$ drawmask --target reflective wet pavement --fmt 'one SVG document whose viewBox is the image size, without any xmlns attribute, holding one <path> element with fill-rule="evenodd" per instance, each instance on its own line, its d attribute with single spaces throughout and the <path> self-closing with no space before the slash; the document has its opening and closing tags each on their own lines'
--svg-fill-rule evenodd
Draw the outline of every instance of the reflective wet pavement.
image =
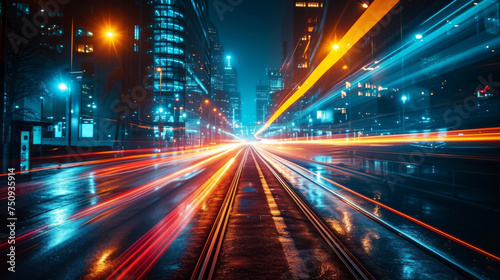
<svg viewBox="0 0 500 280">
<path fill-rule="evenodd" d="M 352 277 L 342 263 L 333 254 L 324 243 L 319 234 L 260 159 L 252 153 L 247 159 L 237 193 L 216 271 L 216 279 L 351 279 Z"/>
<path fill-rule="evenodd" d="M 17 198 L 19 217 L 17 232 L 17 271 L 14 279 L 135 279 L 186 279 L 190 277 L 241 159 L 245 146 L 239 145 L 207 150 L 197 150 L 143 158 L 135 158 L 45 171 L 35 174 L 34 181 L 18 184 L 22 191 Z M 257 147 L 258 153 L 249 153 L 245 163 L 220 255 L 216 266 L 216 279 L 345 279 L 350 277 L 349 272 L 324 242 L 314 227 L 275 178 L 261 157 L 277 171 L 367 269 L 378 279 L 463 279 L 459 266 L 479 277 L 494 279 L 499 267 L 496 261 L 457 247 L 455 243 L 385 209 L 354 195 L 335 184 L 342 184 L 382 203 L 405 210 L 426 222 L 448 229 L 449 224 L 458 221 L 445 221 L 452 211 L 466 211 L 450 209 L 449 204 L 412 192 L 398 196 L 365 178 L 330 168 L 321 164 L 290 157 L 291 162 L 275 157 L 281 153 L 277 150 L 264 151 Z M 432 255 L 433 248 L 440 256 Z M 4 242 L 2 252 L 7 248 Z"/>
</svg>

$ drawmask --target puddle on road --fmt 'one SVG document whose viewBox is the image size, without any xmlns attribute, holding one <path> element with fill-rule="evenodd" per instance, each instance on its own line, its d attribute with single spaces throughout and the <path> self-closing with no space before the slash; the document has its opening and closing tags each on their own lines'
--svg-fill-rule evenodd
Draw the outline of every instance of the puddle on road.
<svg viewBox="0 0 500 280">
<path fill-rule="evenodd" d="M 255 188 L 248 186 L 246 186 L 242 188 L 242 191 L 249 192 L 254 192 L 256 191 Z"/>
<path fill-rule="evenodd" d="M 252 208 L 255 203 L 253 200 L 241 199 L 240 202 L 240 206 L 238 206 L 242 209 L 247 209 Z"/>
</svg>

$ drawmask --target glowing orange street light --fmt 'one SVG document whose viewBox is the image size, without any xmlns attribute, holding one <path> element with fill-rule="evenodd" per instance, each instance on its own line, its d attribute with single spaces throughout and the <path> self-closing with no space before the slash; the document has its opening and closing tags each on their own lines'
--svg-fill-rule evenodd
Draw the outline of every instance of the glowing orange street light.
<svg viewBox="0 0 500 280">
<path fill-rule="evenodd" d="M 208 104 L 209 102 L 208 98 L 207 100 L 206 98 L 205 103 Z"/>
<path fill-rule="evenodd" d="M 215 108 L 212 110 L 215 112 L 218 110 Z"/>
<path fill-rule="evenodd" d="M 344 64 L 343 69 L 347 69 L 348 68 L 346 64 L 345 66 Z"/>
<path fill-rule="evenodd" d="M 114 35 L 114 33 L 110 31 L 109 31 L 105 34 L 110 38 L 112 38 Z"/>
<path fill-rule="evenodd" d="M 219 113 L 219 117 L 220 116 L 223 114 Z"/>
<path fill-rule="evenodd" d="M 364 3 L 363 2 L 362 7 L 366 9 L 366 7 L 367 9 L 369 5 L 366 3 Z"/>
</svg>

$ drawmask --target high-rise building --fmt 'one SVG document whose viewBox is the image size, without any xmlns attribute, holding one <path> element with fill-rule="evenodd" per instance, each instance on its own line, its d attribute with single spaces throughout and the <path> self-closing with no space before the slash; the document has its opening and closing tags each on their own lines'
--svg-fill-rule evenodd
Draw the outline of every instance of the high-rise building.
<svg viewBox="0 0 500 280">
<path fill-rule="evenodd" d="M 153 34 L 153 64 L 155 69 L 153 90 L 154 100 L 158 105 L 154 112 L 153 123 L 166 123 L 166 128 L 161 136 L 168 144 L 177 145 L 184 142 L 186 122 L 197 119 L 192 114 L 199 108 L 199 104 L 194 104 L 197 99 L 199 103 L 201 98 L 189 98 L 193 95 L 209 96 L 211 91 L 210 86 L 210 61 L 208 33 L 208 11 L 207 2 L 202 0 L 190 1 L 177 0 L 171 1 L 153 0 L 153 22 L 152 26 Z M 188 98 L 192 102 L 185 102 Z"/>
<path fill-rule="evenodd" d="M 271 93 L 276 91 L 281 90 L 284 88 L 282 76 L 280 69 L 276 68 L 268 68 L 267 71 L 269 89 Z"/>
<path fill-rule="evenodd" d="M 274 110 L 271 105 L 271 101 L 273 96 L 275 92 L 283 90 L 283 85 L 282 74 L 278 68 L 267 68 L 267 74 L 268 80 L 267 85 L 258 85 L 256 89 L 257 96 L 256 100 L 257 118 L 257 124 L 261 124 L 265 122 L 269 116 Z"/>
<path fill-rule="evenodd" d="M 211 69 L 211 74 L 212 88 L 211 96 L 214 102 L 214 104 L 225 116 L 229 116 L 230 111 L 229 98 L 228 92 L 224 91 L 224 49 L 220 42 L 217 28 L 211 22 L 208 31 L 210 43 Z"/>
<path fill-rule="evenodd" d="M 174 145 L 185 143 L 186 127 L 199 127 L 199 102 L 211 96 L 210 59 L 210 46 L 208 36 L 208 9 L 206 0 L 156 0 L 148 1 L 144 0 L 74 1 L 48 9 L 26 0 L 20 0 L 8 7 L 12 18 L 8 21 L 14 25 L 17 17 L 22 24 L 21 17 L 38 13 L 47 14 L 48 21 L 37 29 L 38 35 L 31 40 L 35 49 L 30 55 L 38 52 L 51 55 L 43 56 L 46 71 L 26 74 L 40 81 L 39 85 L 45 84 L 47 93 L 32 99 L 33 104 L 24 107 L 26 100 L 18 100 L 8 92 L 13 108 L 37 108 L 32 117 L 47 123 L 43 132 L 44 144 L 65 145 L 71 137 L 71 145 L 108 145 L 117 141 L 135 141 L 155 143 L 152 137 L 158 138 L 159 122 L 166 126 L 162 134 L 163 143 Z M 103 120 L 108 120 L 110 124 L 102 124 Z M 43 73 L 46 77 L 34 77 Z M 60 86 L 52 86 L 55 80 Z M 43 92 L 36 89 L 28 92 Z"/>
<path fill-rule="evenodd" d="M 25 93 L 8 91 L 14 106 L 20 109 L 29 108 L 35 114 L 19 116 L 22 121 L 38 120 L 43 122 L 43 143 L 47 145 L 69 145 L 76 146 L 109 145 L 117 140 L 131 140 L 131 122 L 140 123 L 147 112 L 145 106 L 148 86 L 142 82 L 148 74 L 146 68 L 152 64 L 144 50 L 147 46 L 147 32 L 140 32 L 150 21 L 147 1 L 119 0 L 102 1 L 92 0 L 83 2 L 76 1 L 48 7 L 29 1 L 20 0 L 8 6 L 10 18 L 9 22 L 12 26 L 23 17 L 32 18 L 30 15 L 42 14 L 47 21 L 43 23 L 33 22 L 36 32 L 30 39 L 30 49 L 24 47 L 22 51 L 34 58 L 24 62 L 30 65 L 21 76 L 29 76 L 38 82 L 32 85 L 45 85 L 43 90 L 23 89 Z M 145 86 L 141 100 L 132 98 L 125 100 L 135 86 Z M 23 95 L 27 93 L 39 95 L 30 97 L 30 104 L 24 104 L 28 99 L 22 100 L 14 97 L 19 94 Z"/>
<path fill-rule="evenodd" d="M 324 4 L 324 0 L 310 1 L 303 1 L 293 0 L 293 39 L 294 49 L 292 66 L 294 70 L 293 75 L 293 84 L 296 85 L 305 79 L 310 69 L 310 59 L 312 50 L 309 48 L 312 38 L 311 38 L 319 18 L 323 12 Z"/>
<path fill-rule="evenodd" d="M 241 126 L 241 96 L 239 91 L 238 93 L 238 77 L 237 70 L 230 65 L 231 57 L 227 55 L 227 63 L 224 68 L 223 90 L 229 95 L 230 106 L 228 115 L 229 119 L 232 124 L 234 130 L 235 129 Z"/>
<path fill-rule="evenodd" d="M 211 67 L 212 89 L 212 99 L 214 94 L 215 90 L 223 90 L 224 61 L 224 49 L 219 40 L 219 37 L 217 29 L 211 22 L 208 30 L 209 30 L 210 49 L 211 61 Z"/>
<path fill-rule="evenodd" d="M 256 86 L 256 121 L 257 125 L 259 125 L 263 124 L 266 120 L 267 112 L 270 102 L 271 93 L 270 88 L 268 85 L 263 85 L 261 84 Z"/>
</svg>

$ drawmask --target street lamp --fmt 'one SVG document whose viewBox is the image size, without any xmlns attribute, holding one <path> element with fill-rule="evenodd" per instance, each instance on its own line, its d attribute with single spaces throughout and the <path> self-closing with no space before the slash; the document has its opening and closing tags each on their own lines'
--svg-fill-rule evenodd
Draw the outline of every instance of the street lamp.
<svg viewBox="0 0 500 280">
<path fill-rule="evenodd" d="M 68 106 L 69 104 L 68 112 L 67 127 L 67 131 L 68 147 L 72 146 L 71 145 L 71 133 L 72 113 L 73 113 L 72 106 L 72 102 L 70 86 L 66 85 L 65 83 L 62 83 L 58 86 L 61 91 L 66 91 L 67 89 L 67 98 L 69 99 Z"/>
<path fill-rule="evenodd" d="M 423 35 L 419 34 L 416 34 L 415 37 L 418 41 L 419 40 L 423 38 Z"/>
<path fill-rule="evenodd" d="M 163 108 L 161 107 L 162 105 L 161 98 L 162 84 L 161 86 L 162 80 L 162 68 L 159 67 L 155 70 L 158 71 L 160 75 L 159 84 L 159 104 L 160 110 L 158 128 L 159 133 L 158 140 L 158 150 L 160 153 L 161 149 L 161 141 L 163 129 L 162 122 L 162 116 Z"/>
<path fill-rule="evenodd" d="M 362 7 L 366 9 L 367 8 L 370 6 L 366 3 L 364 3 L 363 2 Z"/>
<path fill-rule="evenodd" d="M 405 103 L 407 100 L 407 96 L 403 95 L 401 98 L 401 99 L 403 103 L 402 109 L 403 113 L 402 126 L 403 124 L 403 134 L 405 130 Z"/>
<path fill-rule="evenodd" d="M 336 43 L 334 46 L 333 44 L 333 48 L 334 50 L 338 50 L 339 48 L 339 47 Z"/>
<path fill-rule="evenodd" d="M 41 103 L 40 110 L 40 120 L 43 121 L 43 105 L 44 97 L 42 96 L 40 96 L 40 105 Z"/>
</svg>

